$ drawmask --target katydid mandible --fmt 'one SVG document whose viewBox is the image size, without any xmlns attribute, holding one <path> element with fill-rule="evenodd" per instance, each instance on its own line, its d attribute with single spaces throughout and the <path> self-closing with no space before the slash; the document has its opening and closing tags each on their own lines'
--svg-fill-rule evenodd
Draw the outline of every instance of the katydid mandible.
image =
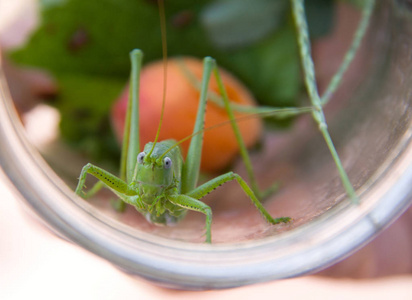
<svg viewBox="0 0 412 300">
<path fill-rule="evenodd" d="M 125 178 L 120 178 L 90 163 L 83 167 L 76 190 L 77 195 L 82 195 L 82 190 L 88 173 L 99 179 L 103 184 L 114 192 L 124 202 L 132 205 L 141 213 L 146 216 L 147 220 L 155 224 L 169 225 L 177 222 L 184 217 L 188 210 L 198 211 L 206 215 L 206 242 L 211 244 L 211 231 L 212 213 L 211 208 L 199 200 L 219 186 L 231 180 L 236 180 L 266 221 L 272 224 L 285 223 L 290 221 L 290 217 L 282 217 L 274 219 L 265 209 L 246 182 L 237 173 L 229 172 L 219 176 L 199 186 L 197 184 L 200 165 L 200 157 L 203 139 L 202 140 L 209 79 L 213 70 L 218 74 L 217 68 L 214 60 L 209 57 L 205 58 L 199 106 L 195 125 L 187 157 L 184 161 L 177 141 L 169 140 L 157 142 L 157 135 L 154 142 L 146 144 L 143 151 L 139 153 L 138 110 L 138 80 L 142 62 L 142 52 L 136 49 L 131 52 L 132 70 L 131 76 L 129 105 L 126 118 L 125 138 L 127 146 L 127 154 L 122 157 L 123 162 L 127 156 Z"/>
</svg>

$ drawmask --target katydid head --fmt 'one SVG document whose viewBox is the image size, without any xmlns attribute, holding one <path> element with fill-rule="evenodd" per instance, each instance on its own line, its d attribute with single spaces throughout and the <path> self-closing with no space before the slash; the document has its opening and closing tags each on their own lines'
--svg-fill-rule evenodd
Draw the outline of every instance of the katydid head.
<svg viewBox="0 0 412 300">
<path fill-rule="evenodd" d="M 165 140 L 167 141 L 158 142 L 154 147 L 152 142 L 145 145 L 144 150 L 138 154 L 137 158 L 136 171 L 134 181 L 140 185 L 145 194 L 155 195 L 164 189 L 173 186 L 175 178 L 180 172 L 182 159 L 179 148 L 175 148 L 175 151 L 170 151 L 167 155 L 163 155 L 165 151 L 169 150 L 171 146 L 176 142 L 172 140 Z"/>
</svg>

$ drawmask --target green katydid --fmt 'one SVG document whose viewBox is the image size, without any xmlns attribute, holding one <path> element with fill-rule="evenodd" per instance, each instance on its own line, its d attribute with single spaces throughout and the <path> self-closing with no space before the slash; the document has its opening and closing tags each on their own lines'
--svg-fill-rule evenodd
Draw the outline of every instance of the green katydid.
<svg viewBox="0 0 412 300">
<path fill-rule="evenodd" d="M 129 103 L 127 112 L 121 163 L 121 174 L 119 178 L 100 168 L 88 163 L 82 170 L 76 192 L 81 196 L 87 173 L 97 177 L 105 186 L 109 188 L 124 202 L 132 205 L 152 223 L 163 224 L 169 224 L 174 223 L 183 218 L 188 210 L 200 211 L 206 215 L 206 242 L 211 242 L 211 229 L 212 213 L 211 208 L 199 200 L 219 186 L 228 181 L 236 180 L 265 219 L 272 224 L 276 224 L 289 221 L 288 216 L 275 219 L 267 212 L 246 182 L 237 174 L 230 172 L 217 177 L 197 187 L 200 164 L 200 155 L 202 146 L 204 121 L 209 79 L 214 69 L 219 83 L 221 81 L 214 60 L 207 56 L 204 60 L 204 68 L 197 119 L 186 160 L 183 160 L 178 143 L 172 140 L 157 142 L 161 121 L 154 142 L 146 144 L 143 151 L 139 153 L 138 102 L 138 85 L 143 53 L 139 50 L 135 50 L 131 52 L 132 65 Z M 163 33 L 164 57 L 166 62 L 166 54 L 163 3 L 160 2 L 161 25 Z M 166 63 L 165 64 L 164 95 L 163 102 L 165 101 L 166 83 Z M 94 193 L 102 185 L 99 184 L 90 192 Z M 225 95 L 225 101 L 229 101 Z M 287 113 L 287 109 L 283 110 Z"/>
<path fill-rule="evenodd" d="M 150 222 L 161 224 L 171 224 L 180 220 L 190 210 L 198 211 L 206 215 L 206 242 L 211 243 L 211 229 L 212 213 L 211 208 L 199 200 L 219 186 L 231 180 L 236 180 L 265 219 L 272 224 L 291 221 L 289 217 L 273 218 L 265 209 L 246 182 L 237 173 L 229 172 L 219 176 L 197 187 L 197 183 L 200 165 L 200 154 L 202 146 L 202 138 L 209 79 L 213 70 L 219 76 L 213 59 L 207 56 L 204 60 L 204 69 L 198 113 L 193 135 L 186 160 L 184 162 L 178 146 L 179 142 L 169 140 L 158 142 L 156 137 L 154 142 L 146 144 L 143 151 L 139 153 L 139 144 L 137 120 L 138 98 L 138 76 L 142 60 L 142 52 L 134 49 L 131 53 L 132 68 L 131 95 L 132 95 L 129 108 L 127 112 L 126 135 L 125 140 L 128 145 L 126 153 L 123 157 L 123 161 L 127 161 L 125 181 L 94 165 L 88 163 L 82 170 L 76 192 L 80 195 L 86 179 L 86 174 L 90 174 L 96 177 L 115 193 L 123 201 L 136 207 L 138 211 L 145 215 Z"/>
<path fill-rule="evenodd" d="M 132 50 L 131 55 L 132 67 L 130 85 L 130 96 L 125 125 L 121 164 L 120 178 L 100 168 L 89 163 L 82 170 L 76 190 L 77 195 L 82 195 L 87 173 L 100 180 L 96 186 L 90 191 L 93 193 L 102 186 L 109 188 L 125 203 L 131 204 L 151 222 L 161 224 L 172 224 L 183 218 L 188 210 L 198 211 L 206 215 L 206 242 L 211 243 L 211 232 L 212 212 L 210 207 L 204 203 L 200 199 L 224 183 L 235 179 L 267 222 L 271 224 L 286 223 L 290 221 L 290 217 L 273 218 L 266 210 L 260 202 L 257 196 L 258 192 L 247 153 L 233 116 L 232 108 L 219 74 L 215 61 L 209 57 L 204 58 L 204 68 L 202 80 L 200 87 L 200 98 L 196 121 L 192 135 L 188 137 L 191 141 L 187 157 L 183 160 L 179 147 L 180 141 L 168 140 L 159 142 L 158 137 L 161 126 L 161 119 L 154 142 L 145 145 L 144 149 L 140 154 L 138 119 L 138 99 L 139 89 L 138 85 L 143 53 L 139 50 Z M 208 96 L 208 83 L 212 72 L 216 77 L 223 102 L 240 145 L 241 153 L 247 167 L 253 190 L 237 173 L 229 172 L 219 176 L 197 187 L 204 128 L 205 109 Z M 339 172 L 348 195 L 356 203 L 356 196 L 332 144 L 323 119 L 322 103 L 312 101 L 313 108 L 273 109 L 261 109 L 268 115 L 284 114 L 291 115 L 312 112 L 314 118 L 318 123 L 338 167 Z M 303 13 L 298 1 L 292 1 L 300 39 L 300 44 L 305 76 L 308 88 L 311 98 L 318 99 L 317 91 L 313 92 L 314 76 L 307 76 L 313 72 L 313 67 L 305 61 L 305 50 L 308 54 L 307 30 L 300 23 Z M 159 0 L 162 31 L 164 34 L 163 3 Z M 166 63 L 165 64 L 164 93 L 162 115 L 164 108 L 166 85 Z M 165 33 L 163 36 L 164 59 L 166 60 Z M 372 3 L 368 8 L 371 12 Z M 332 83 L 336 85 L 337 79 Z M 256 109 L 251 111 L 256 114 Z"/>
</svg>

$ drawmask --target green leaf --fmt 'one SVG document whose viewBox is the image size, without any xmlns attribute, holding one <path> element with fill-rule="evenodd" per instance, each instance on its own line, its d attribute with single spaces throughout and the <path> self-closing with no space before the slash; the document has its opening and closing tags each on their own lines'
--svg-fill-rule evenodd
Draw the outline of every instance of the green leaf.
<svg viewBox="0 0 412 300">
<path fill-rule="evenodd" d="M 253 87 L 253 91 L 259 103 L 266 105 L 281 106 L 292 106 L 296 104 L 297 96 L 301 86 L 300 75 L 300 66 L 298 54 L 298 50 L 293 25 L 287 25 L 265 40 L 255 46 L 239 52 L 233 53 L 228 61 L 229 69 L 234 70 L 237 74 L 241 74 L 241 78 L 248 86 Z"/>
<path fill-rule="evenodd" d="M 120 93 L 124 86 L 124 82 L 119 80 L 69 74 L 58 76 L 60 95 L 56 102 L 56 106 L 59 110 L 61 114 L 61 120 L 60 127 L 63 138 L 74 147 L 85 154 L 92 157 L 97 160 L 118 160 L 119 156 L 119 150 L 118 143 L 115 139 L 112 133 L 108 113 L 111 108 L 113 101 Z"/>
<path fill-rule="evenodd" d="M 288 2 L 285 0 L 278 1 L 266 0 L 223 0 L 213 2 L 202 10 L 200 20 L 212 42 L 214 46 L 224 49 L 236 47 L 241 47 L 250 45 L 274 32 L 281 22 L 284 17 L 285 10 Z"/>
<path fill-rule="evenodd" d="M 25 47 L 10 54 L 17 63 L 35 66 L 47 69 L 58 78 L 61 89 L 56 105 L 62 113 L 61 128 L 63 137 L 80 150 L 98 157 L 108 156 L 116 145 L 110 131 L 108 116 L 112 102 L 117 98 L 122 88 L 128 80 L 130 65 L 128 53 L 135 48 L 143 49 L 145 63 L 162 57 L 162 53 L 158 9 L 155 1 L 144 0 L 42 0 L 42 22 Z M 222 5 L 227 1 L 236 13 L 226 9 L 218 19 L 223 20 L 227 17 L 229 23 L 217 26 L 214 31 L 226 38 L 234 31 L 238 38 L 246 28 L 248 32 L 240 43 L 232 43 L 229 50 L 216 46 L 216 36 L 202 26 L 201 17 L 210 9 L 211 1 L 205 0 L 196 1 L 182 0 L 178 1 L 166 1 L 167 37 L 169 56 L 180 55 L 188 55 L 202 58 L 206 56 L 213 56 L 220 65 L 227 69 L 244 82 L 261 104 L 279 106 L 294 105 L 301 86 L 299 59 L 296 43 L 295 30 L 290 20 L 290 11 L 286 1 L 255 0 L 255 4 L 262 16 L 260 24 L 256 14 L 246 14 L 248 0 L 235 0 L 218 1 Z M 331 13 L 329 9 L 322 9 L 317 18 L 328 19 Z M 245 14 L 244 18 L 236 18 L 240 14 Z"/>
<path fill-rule="evenodd" d="M 126 78 L 129 70 L 128 52 L 134 48 L 142 48 L 149 57 L 151 52 L 150 45 L 160 44 L 156 6 L 146 1 L 113 0 L 90 0 L 86 1 L 80 0 L 67 0 L 57 5 L 48 5 L 42 9 L 42 24 L 32 37 L 27 47 L 13 54 L 13 58 L 21 63 L 34 65 L 48 69 L 56 73 L 84 73 L 97 76 L 121 77 Z M 146 24 L 145 28 L 140 28 L 142 23 Z"/>
</svg>

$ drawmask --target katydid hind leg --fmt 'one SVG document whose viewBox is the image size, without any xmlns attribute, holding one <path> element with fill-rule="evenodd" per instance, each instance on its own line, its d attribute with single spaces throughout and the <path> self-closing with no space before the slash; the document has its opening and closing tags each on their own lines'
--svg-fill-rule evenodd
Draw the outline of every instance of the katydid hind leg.
<svg viewBox="0 0 412 300">
<path fill-rule="evenodd" d="M 204 133 L 202 132 L 192 137 L 191 141 L 182 171 L 182 193 L 185 193 L 194 189 L 197 184 L 200 170 L 200 165 Z M 202 81 L 199 104 L 193 133 L 201 132 L 204 129 L 206 106 L 208 91 L 209 81 L 215 62 L 211 57 L 205 57 L 204 59 Z"/>
<path fill-rule="evenodd" d="M 143 55 L 142 51 L 138 49 L 135 49 L 130 52 L 131 66 L 129 98 L 126 115 L 124 135 L 122 147 L 122 151 L 120 167 L 120 177 L 128 183 L 132 181 L 137 161 L 137 156 L 140 150 L 139 117 L 139 89 L 140 73 L 142 66 Z"/>
<path fill-rule="evenodd" d="M 218 69 L 217 64 L 215 64 L 214 73 L 218 85 L 219 91 L 223 99 L 225 110 L 226 110 L 231 123 L 232 128 L 236 139 L 239 146 L 239 150 L 246 169 L 249 180 L 253 191 L 256 196 L 260 201 L 264 199 L 272 194 L 278 190 L 279 184 L 276 182 L 268 188 L 264 190 L 261 190 L 258 185 L 256 177 L 248 151 L 246 145 L 242 136 L 230 103 L 226 89 L 224 85 Z"/>
<path fill-rule="evenodd" d="M 248 104 L 240 104 L 230 100 L 230 107 L 236 112 L 244 113 L 251 117 L 270 117 L 278 119 L 282 119 L 300 115 L 312 112 L 315 109 L 311 106 L 303 107 L 284 107 L 262 106 L 263 105 L 256 106 L 252 106 Z M 201 83 L 192 72 L 186 65 L 183 59 L 178 59 L 177 62 L 180 69 L 185 77 L 190 83 L 191 85 L 199 91 L 201 90 Z M 219 94 L 214 92 L 213 90 L 209 90 L 208 93 L 209 101 L 212 102 L 219 107 L 224 108 L 225 104 L 224 99 Z"/>
<path fill-rule="evenodd" d="M 327 127 L 326 121 L 322 105 L 322 99 L 320 98 L 317 86 L 314 65 L 310 49 L 311 49 L 310 42 L 308 24 L 305 13 L 305 9 L 304 0 L 292 0 L 292 9 L 293 17 L 297 30 L 297 37 L 302 67 L 306 89 L 312 104 L 316 109 L 311 113 L 314 120 L 318 125 L 319 129 L 322 134 L 331 154 L 336 166 L 343 186 L 348 196 L 354 204 L 359 204 L 358 197 L 352 184 L 350 181 L 345 169 L 333 143 Z M 369 6 L 365 6 L 365 9 L 372 9 L 373 3 L 369 1 Z"/>
<path fill-rule="evenodd" d="M 236 180 L 239 184 L 242 189 L 252 202 L 261 214 L 270 224 L 287 223 L 292 219 L 288 217 L 282 217 L 274 219 L 264 207 L 255 195 L 253 191 L 243 179 L 237 174 L 233 172 L 229 172 L 212 179 L 196 188 L 186 195 L 196 199 L 200 199 L 208 194 L 218 187 L 229 181 Z"/>
<path fill-rule="evenodd" d="M 125 181 L 130 183 L 134 172 L 137 156 L 140 149 L 139 136 L 139 91 L 140 71 L 141 73 L 143 55 L 142 51 L 138 49 L 135 49 L 130 52 L 131 67 L 129 85 L 129 96 L 125 120 L 122 146 L 120 164 L 120 178 Z M 126 203 L 120 199 L 114 199 L 110 201 L 112 206 L 116 211 L 120 212 L 124 211 L 126 207 Z M 96 191 L 104 185 L 99 182 L 98 189 Z M 85 195 L 89 196 L 89 192 Z M 93 187 L 92 192 L 95 192 Z"/>
</svg>

